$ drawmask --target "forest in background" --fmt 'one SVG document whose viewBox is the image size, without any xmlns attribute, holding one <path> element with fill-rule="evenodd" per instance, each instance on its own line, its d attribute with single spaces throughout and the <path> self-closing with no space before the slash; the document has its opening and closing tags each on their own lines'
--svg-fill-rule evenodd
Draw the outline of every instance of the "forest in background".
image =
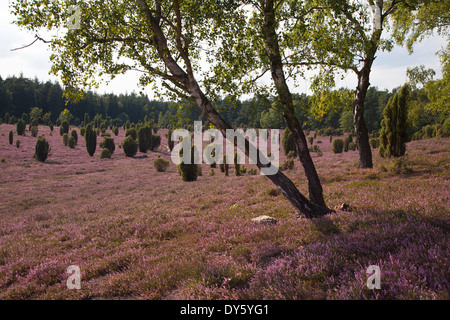
<svg viewBox="0 0 450 320">
<path fill-rule="evenodd" d="M 26 78 L 21 75 L 0 79 L 0 115 L 2 122 L 15 123 L 20 117 L 28 123 L 31 118 L 37 118 L 42 124 L 60 124 L 61 116 L 66 108 L 70 111 L 71 124 L 81 126 L 86 113 L 91 120 L 97 115 L 120 126 L 127 122 L 136 123 L 149 121 L 161 128 L 172 127 L 183 127 L 191 125 L 195 119 L 208 123 L 197 107 L 191 101 L 181 100 L 174 102 L 151 100 L 145 95 L 133 92 L 125 94 L 100 94 L 90 91 L 84 92 L 84 99 L 78 102 L 66 102 L 63 93 L 63 89 L 59 83 Z M 285 122 L 277 110 L 277 103 L 274 97 L 268 95 L 255 97 L 247 100 L 225 99 L 215 101 L 215 105 L 224 119 L 235 127 L 270 128 L 285 128 Z M 339 89 L 343 97 L 330 102 L 335 104 L 329 111 L 318 116 L 312 112 L 315 101 L 312 97 L 305 94 L 294 94 L 294 100 L 297 116 L 306 129 L 315 130 L 322 129 L 334 134 L 351 131 L 353 127 L 351 104 L 351 90 Z M 411 134 L 420 130 L 425 126 L 444 122 L 449 115 L 445 107 L 439 112 L 426 107 L 430 102 L 424 85 L 421 89 L 414 84 L 410 95 L 408 119 Z M 390 91 L 371 87 L 366 95 L 364 116 L 370 133 L 380 130 L 384 109 L 389 100 L 400 88 Z"/>
</svg>

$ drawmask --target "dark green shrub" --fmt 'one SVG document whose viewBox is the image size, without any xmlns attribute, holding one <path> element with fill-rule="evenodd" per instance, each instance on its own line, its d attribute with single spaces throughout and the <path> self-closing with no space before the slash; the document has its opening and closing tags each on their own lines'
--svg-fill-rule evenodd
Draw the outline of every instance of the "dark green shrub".
<svg viewBox="0 0 450 320">
<path fill-rule="evenodd" d="M 258 170 L 254 168 L 252 168 L 247 171 L 248 175 L 256 175 L 258 174 Z"/>
<path fill-rule="evenodd" d="M 172 141 L 172 130 L 169 129 L 167 136 L 168 140 L 168 146 L 170 151 L 172 151 L 174 147 L 174 141 Z"/>
<path fill-rule="evenodd" d="M 128 128 L 126 132 L 125 137 L 131 136 L 133 140 L 137 140 L 138 138 L 137 132 L 135 128 Z"/>
<path fill-rule="evenodd" d="M 107 136 L 103 137 L 103 141 L 99 143 L 100 148 L 104 149 L 104 148 L 108 149 L 111 155 L 113 154 L 115 150 L 115 146 L 114 139 L 110 137 L 105 137 Z"/>
<path fill-rule="evenodd" d="M 131 135 L 128 135 L 122 142 L 122 148 L 127 158 L 128 157 L 134 157 L 136 154 L 138 150 L 138 143 L 133 139 Z"/>
<path fill-rule="evenodd" d="M 229 164 L 226 163 L 226 156 L 224 155 L 222 160 L 220 164 L 219 162 L 219 168 L 222 173 L 225 173 L 226 176 L 228 176 Z"/>
<path fill-rule="evenodd" d="M 75 138 L 72 136 L 71 135 L 68 139 L 67 144 L 69 147 L 73 149 L 74 147 L 75 149 L 76 143 Z"/>
<path fill-rule="evenodd" d="M 283 150 L 285 155 L 287 156 L 290 151 L 294 151 L 295 153 L 295 157 L 297 156 L 297 152 L 295 143 L 293 135 L 289 128 L 286 128 L 286 129 L 283 135 L 282 142 Z"/>
<path fill-rule="evenodd" d="M 311 145 L 312 145 L 314 141 L 314 137 L 313 136 L 309 136 L 308 139 L 308 140 L 310 144 Z"/>
<path fill-rule="evenodd" d="M 152 134 L 151 137 L 150 144 L 148 148 L 149 149 L 152 151 L 156 150 L 160 145 L 161 143 L 161 137 L 160 135 Z"/>
<path fill-rule="evenodd" d="M 333 136 L 331 134 L 330 138 L 329 142 L 330 141 L 331 144 L 333 140 Z"/>
<path fill-rule="evenodd" d="M 0 159 L 0 163 L 6 163 L 6 161 L 5 157 L 1 157 Z"/>
<path fill-rule="evenodd" d="M 24 135 L 26 127 L 26 124 L 24 120 L 23 119 L 19 119 L 16 125 L 16 130 L 18 135 Z"/>
<path fill-rule="evenodd" d="M 349 144 L 349 150 L 355 151 L 357 149 L 357 145 L 356 142 L 352 142 L 350 143 Z"/>
<path fill-rule="evenodd" d="M 94 155 L 96 149 L 97 143 L 97 138 L 95 133 L 93 129 L 91 124 L 88 124 L 85 130 L 85 135 L 84 133 L 86 147 L 89 155 L 92 156 Z"/>
<path fill-rule="evenodd" d="M 235 151 L 234 158 L 234 166 L 235 170 L 234 171 L 236 176 L 240 176 L 241 174 L 241 167 L 239 163 L 240 161 L 239 154 L 236 152 Z"/>
<path fill-rule="evenodd" d="M 103 148 L 100 154 L 100 159 L 109 158 L 107 159 L 111 158 L 111 154 L 109 149 L 105 148 Z"/>
<path fill-rule="evenodd" d="M 16 140 L 16 147 L 19 148 L 20 146 L 21 141 L 20 140 Z"/>
<path fill-rule="evenodd" d="M 68 144 L 68 139 L 69 137 L 67 133 L 64 133 L 62 137 L 64 147 L 65 146 L 69 145 Z"/>
<path fill-rule="evenodd" d="M 186 164 L 182 162 L 177 166 L 177 170 L 181 176 L 183 181 L 188 182 L 192 181 L 196 181 L 198 176 L 199 176 L 199 172 L 201 175 L 201 167 L 198 165 L 194 163 L 194 155 L 196 150 L 195 146 L 191 146 L 191 162 L 190 164 Z"/>
<path fill-rule="evenodd" d="M 157 172 L 165 172 L 169 166 L 169 161 L 168 161 L 164 159 L 159 156 L 153 161 L 154 168 L 155 168 Z"/>
<path fill-rule="evenodd" d="M 53 132 L 54 126 L 52 123 L 49 123 L 49 127 L 51 132 Z"/>
<path fill-rule="evenodd" d="M 352 140 L 350 135 L 344 138 L 343 152 L 344 150 L 344 152 L 348 152 L 349 150 L 349 145 L 351 141 Z"/>
<path fill-rule="evenodd" d="M 337 139 L 335 139 L 332 143 L 332 152 L 337 153 L 341 153 L 343 152 L 344 144 L 344 140 L 339 138 Z"/>
<path fill-rule="evenodd" d="M 433 137 L 433 127 L 430 125 L 428 125 L 422 128 L 422 133 L 423 139 L 428 139 Z"/>
<path fill-rule="evenodd" d="M 139 151 L 145 153 L 147 152 L 147 150 L 151 144 L 152 136 L 151 128 L 147 126 L 143 127 L 140 127 L 138 130 L 138 135 Z"/>
<path fill-rule="evenodd" d="M 72 130 L 71 133 L 71 135 L 74 139 L 75 145 L 79 144 L 78 143 L 78 135 L 76 130 Z"/>
<path fill-rule="evenodd" d="M 46 139 L 42 136 L 40 136 L 36 141 L 34 158 L 38 160 L 39 161 L 43 162 L 47 159 L 50 148 L 48 143 Z"/>
<path fill-rule="evenodd" d="M 399 157 L 404 155 L 406 151 L 406 143 L 408 140 L 408 128 L 407 119 L 408 109 L 407 104 L 409 93 L 409 85 L 404 85 L 399 92 L 389 99 L 387 106 L 383 109 L 383 119 L 381 123 L 380 144 L 379 152 L 380 156 L 385 158 L 394 157 Z"/>
<path fill-rule="evenodd" d="M 31 134 L 33 137 L 37 137 L 38 131 L 38 126 L 33 126 L 32 128 L 31 126 L 30 132 L 31 130 Z"/>
<path fill-rule="evenodd" d="M 85 129 L 86 131 L 85 127 L 81 127 L 80 130 L 80 135 L 84 137 L 85 135 Z"/>
<path fill-rule="evenodd" d="M 65 121 L 62 121 L 60 128 L 60 133 L 61 137 L 64 133 L 67 133 L 68 135 L 69 130 L 69 126 L 70 126 L 69 122 L 67 120 L 63 120 Z"/>
<path fill-rule="evenodd" d="M 198 164 L 197 167 L 197 174 L 198 176 L 202 176 L 202 169 L 201 165 Z"/>
<path fill-rule="evenodd" d="M 118 136 L 119 132 L 119 127 L 114 127 L 113 130 L 115 136 Z"/>
<path fill-rule="evenodd" d="M 369 140 L 369 142 L 371 146 L 371 147 L 375 149 L 379 147 L 380 143 L 379 138 L 373 138 Z"/>
<path fill-rule="evenodd" d="M 280 165 L 279 169 L 282 171 L 291 170 L 293 169 L 295 164 L 294 159 L 290 158 L 292 159 L 288 159 Z"/>
<path fill-rule="evenodd" d="M 33 118 L 33 120 L 32 118 L 29 124 L 29 131 L 31 131 L 31 128 L 36 126 L 36 128 L 39 124 L 37 119 Z"/>
<path fill-rule="evenodd" d="M 288 159 L 295 158 L 296 157 L 296 153 L 295 152 L 291 150 L 288 154 L 287 157 Z"/>
<path fill-rule="evenodd" d="M 11 131 L 13 130 L 9 131 L 9 144 L 12 145 L 13 143 L 13 131 Z"/>
</svg>

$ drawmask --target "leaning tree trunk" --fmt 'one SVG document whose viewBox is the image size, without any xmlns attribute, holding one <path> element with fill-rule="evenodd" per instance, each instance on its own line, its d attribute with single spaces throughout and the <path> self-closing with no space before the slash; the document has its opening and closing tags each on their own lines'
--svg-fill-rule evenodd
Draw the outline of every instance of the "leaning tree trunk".
<svg viewBox="0 0 450 320">
<path fill-rule="evenodd" d="M 308 182 L 309 195 L 312 202 L 319 206 L 327 208 L 323 196 L 323 192 L 320 180 L 310 154 L 302 127 L 298 119 L 295 114 L 292 95 L 286 82 L 276 29 L 275 11 L 273 1 L 268 0 L 264 9 L 264 18 L 263 33 L 265 37 L 265 41 L 268 51 L 271 68 L 272 78 L 284 110 L 284 116 L 287 126 L 293 134 L 293 138 L 298 152 L 300 162 L 302 163 Z"/>
<path fill-rule="evenodd" d="M 368 88 L 370 87 L 369 79 L 370 69 L 373 62 L 366 62 L 361 70 L 358 74 L 358 85 L 354 93 L 353 110 L 353 118 L 359 153 L 359 168 L 371 168 L 373 167 L 371 146 L 370 148 L 368 131 L 364 117 L 364 103 Z"/>
<path fill-rule="evenodd" d="M 232 128 L 218 113 L 204 94 L 198 84 L 194 76 L 187 50 L 183 50 L 180 40 L 180 33 L 177 37 L 177 49 L 186 64 L 186 71 L 182 69 L 172 56 L 169 49 L 166 36 L 160 26 L 160 19 L 155 16 L 145 0 L 139 0 L 138 3 L 146 16 L 147 22 L 152 30 L 153 36 L 153 41 L 159 56 L 172 75 L 166 77 L 171 81 L 191 96 L 195 101 L 201 110 L 204 116 L 226 136 L 226 130 Z M 309 219 L 320 217 L 333 211 L 325 207 L 317 205 L 302 195 L 291 180 L 280 171 L 275 174 L 266 176 L 280 189 L 282 193 L 298 212 Z M 262 164 L 258 156 L 257 166 L 261 169 L 270 166 L 270 164 Z M 250 148 L 249 141 L 245 139 L 245 152 L 248 157 Z M 161 15 L 161 10 L 159 1 L 155 1 L 156 11 Z M 179 26 L 176 31 L 181 33 L 181 26 Z M 174 1 L 176 11 L 178 3 Z M 260 150 L 257 150 L 258 155 Z"/>
<path fill-rule="evenodd" d="M 332 212 L 334 211 L 324 206 L 326 205 L 321 206 L 309 200 L 302 194 L 299 191 L 293 182 L 279 170 L 273 175 L 267 175 L 267 178 L 271 180 L 279 189 L 285 197 L 298 212 L 308 219 L 317 218 Z M 189 83 L 189 94 L 193 97 L 207 119 L 219 129 L 224 136 L 226 136 L 226 130 L 232 128 L 218 113 L 211 104 L 202 91 L 195 80 L 190 77 L 191 81 Z M 258 156 L 257 165 L 259 169 L 270 167 L 271 164 L 262 164 Z M 246 138 L 245 143 L 245 154 L 249 157 L 250 149 L 249 142 Z M 257 153 L 259 154 L 259 149 L 257 149 Z"/>
</svg>

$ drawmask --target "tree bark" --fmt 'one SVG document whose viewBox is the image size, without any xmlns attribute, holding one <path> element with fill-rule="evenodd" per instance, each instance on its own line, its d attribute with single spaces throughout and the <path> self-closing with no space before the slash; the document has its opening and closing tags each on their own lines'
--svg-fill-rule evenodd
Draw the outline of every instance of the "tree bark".
<svg viewBox="0 0 450 320">
<path fill-rule="evenodd" d="M 370 71 L 373 60 L 369 59 L 370 60 L 365 62 L 361 70 L 358 74 L 358 85 L 354 93 L 353 110 L 353 118 L 359 153 L 359 168 L 373 168 L 372 153 L 369 141 L 368 129 L 367 128 L 364 117 L 364 103 L 367 92 L 370 85 L 369 80 Z"/>
<path fill-rule="evenodd" d="M 323 195 L 323 191 L 320 180 L 308 149 L 306 138 L 304 134 L 303 129 L 298 119 L 295 114 L 292 95 L 286 82 L 276 29 L 276 24 L 274 4 L 272 0 L 268 0 L 265 4 L 264 11 L 264 18 L 263 33 L 268 51 L 271 69 L 272 78 L 284 110 L 284 118 L 288 127 L 292 132 L 300 160 L 304 169 L 308 182 L 309 195 L 312 202 L 321 207 L 326 207 Z"/>
</svg>

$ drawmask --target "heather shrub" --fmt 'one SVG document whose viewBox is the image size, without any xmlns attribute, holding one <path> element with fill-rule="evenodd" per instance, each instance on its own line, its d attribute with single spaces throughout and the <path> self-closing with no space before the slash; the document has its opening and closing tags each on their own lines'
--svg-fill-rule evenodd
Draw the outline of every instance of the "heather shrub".
<svg viewBox="0 0 450 320">
<path fill-rule="evenodd" d="M 169 166 L 169 161 L 164 159 L 159 156 L 153 161 L 153 165 L 157 172 L 165 172 Z"/>
<path fill-rule="evenodd" d="M 78 143 L 78 135 L 76 130 L 72 130 L 71 133 L 71 135 L 74 139 L 75 145 L 79 144 Z"/>
<path fill-rule="evenodd" d="M 102 140 L 99 144 L 100 148 L 104 149 L 105 148 L 109 150 L 110 154 L 113 154 L 115 150 L 115 146 L 114 139 L 110 137 L 105 137 L 107 136 L 103 137 L 103 142 Z"/>
<path fill-rule="evenodd" d="M 108 158 L 109 159 L 111 158 L 111 154 L 109 149 L 105 148 L 103 148 L 100 154 L 100 159 Z"/>
<path fill-rule="evenodd" d="M 295 143 L 293 135 L 289 128 L 286 128 L 286 129 L 283 135 L 282 141 L 282 145 L 284 153 L 287 156 L 290 151 L 294 151 L 296 157 L 297 153 L 297 152 Z"/>
<path fill-rule="evenodd" d="M 128 135 L 122 142 L 122 148 L 127 158 L 128 157 L 134 157 L 136 154 L 138 150 L 138 144 L 135 139 L 132 138 L 132 135 Z"/>
<path fill-rule="evenodd" d="M 68 142 L 68 137 L 69 137 L 67 133 L 65 133 L 62 135 L 63 145 L 66 146 L 67 146 Z"/>
<path fill-rule="evenodd" d="M 341 153 L 343 152 L 344 144 L 344 140 L 339 138 L 334 140 L 333 139 L 332 146 L 332 152 L 335 153 Z"/>
<path fill-rule="evenodd" d="M 135 128 L 128 128 L 126 132 L 125 137 L 131 136 L 133 140 L 137 140 L 138 138 L 137 132 Z"/>
<path fill-rule="evenodd" d="M 50 148 L 47 140 L 42 136 L 37 139 L 35 147 L 35 151 L 34 158 L 38 160 L 39 161 L 43 162 L 47 159 L 49 150 Z"/>
<path fill-rule="evenodd" d="M 92 156 L 94 155 L 96 149 L 97 143 L 97 138 L 95 133 L 93 129 L 91 124 L 88 124 L 85 130 L 85 136 L 84 134 L 85 139 L 86 147 L 89 155 Z"/>
<path fill-rule="evenodd" d="M 290 158 L 292 159 L 288 159 L 281 164 L 279 168 L 281 171 L 292 170 L 294 167 L 294 163 L 295 165 L 294 159 Z"/>
<path fill-rule="evenodd" d="M 23 119 L 19 119 L 16 125 L 16 130 L 18 135 L 24 135 L 26 127 L 26 124 L 24 120 Z"/>
<path fill-rule="evenodd" d="M 74 137 L 73 136 L 69 136 L 71 137 L 68 137 L 67 145 L 71 148 L 73 148 L 71 149 L 75 148 L 76 144 L 76 141 Z"/>
<path fill-rule="evenodd" d="M 9 131 L 9 144 L 12 145 L 13 143 L 13 131 L 11 131 L 13 130 Z"/>
<path fill-rule="evenodd" d="M 16 147 L 19 148 L 20 146 L 21 141 L 20 140 L 16 140 Z"/>
</svg>

